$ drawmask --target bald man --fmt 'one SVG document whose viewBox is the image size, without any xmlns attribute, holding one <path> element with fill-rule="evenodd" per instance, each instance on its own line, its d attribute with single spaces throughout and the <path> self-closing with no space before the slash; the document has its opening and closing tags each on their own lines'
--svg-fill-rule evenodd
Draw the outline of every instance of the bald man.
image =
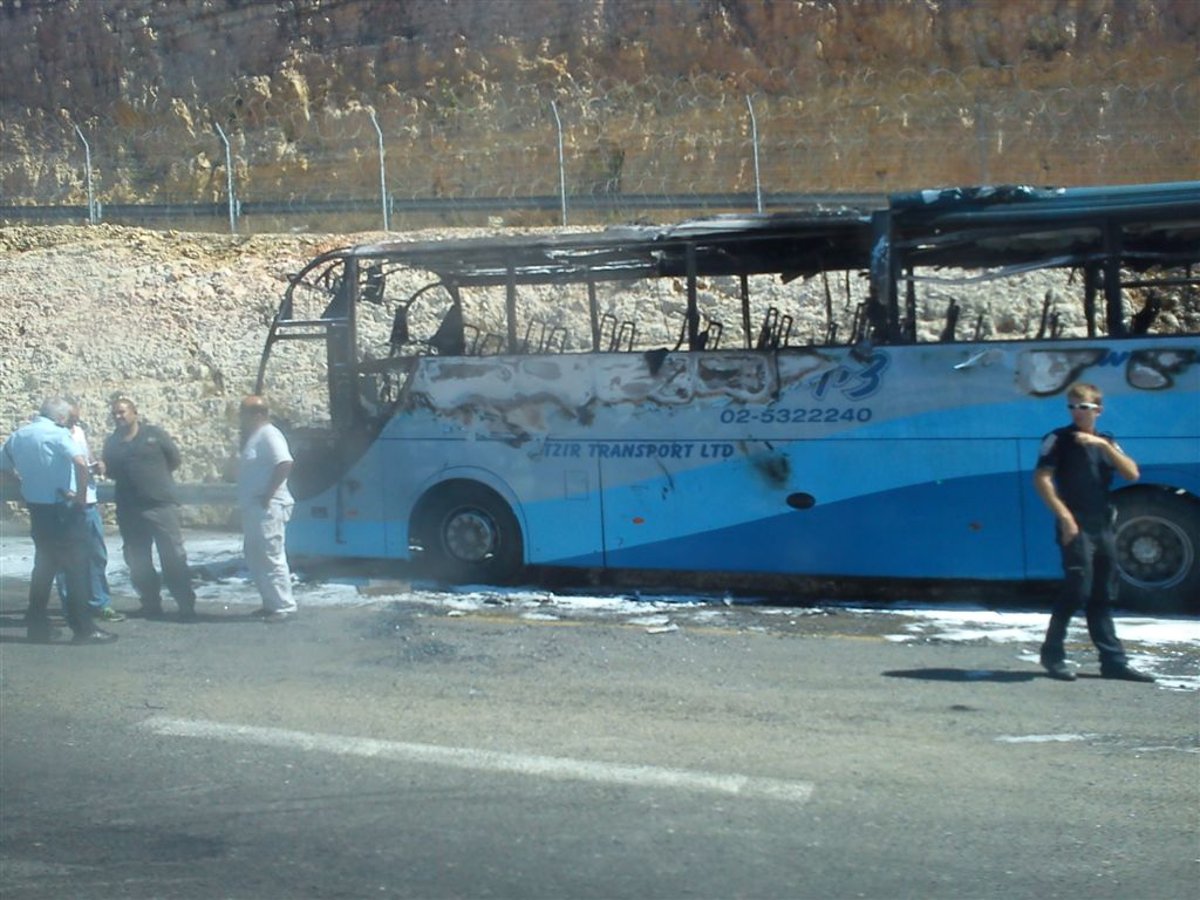
<svg viewBox="0 0 1200 900">
<path fill-rule="evenodd" d="M 263 606 L 253 614 L 270 623 L 286 622 L 296 611 L 285 545 L 285 528 L 295 504 L 286 484 L 292 468 L 293 460 L 286 438 L 270 421 L 268 404 L 260 395 L 250 395 L 243 399 L 240 408 L 241 447 L 238 476 L 238 495 L 244 535 L 244 554 L 247 568 L 260 593 Z"/>
</svg>

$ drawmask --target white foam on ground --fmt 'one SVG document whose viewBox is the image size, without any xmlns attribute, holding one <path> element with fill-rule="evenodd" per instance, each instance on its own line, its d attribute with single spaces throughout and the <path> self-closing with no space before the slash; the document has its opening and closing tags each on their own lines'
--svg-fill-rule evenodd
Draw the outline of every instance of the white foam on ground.
<svg viewBox="0 0 1200 900">
<path fill-rule="evenodd" d="M 932 605 L 901 601 L 884 607 L 836 603 L 795 608 L 772 606 L 736 606 L 730 598 L 633 592 L 621 593 L 561 593 L 529 586 L 510 588 L 476 585 L 442 589 L 429 585 L 374 581 L 362 575 L 340 574 L 308 580 L 302 572 L 293 589 L 300 607 L 378 606 L 400 600 L 457 615 L 501 606 L 530 621 L 552 621 L 565 618 L 610 617 L 629 625 L 664 630 L 677 623 L 716 626 L 729 622 L 746 628 L 745 611 L 764 616 L 785 615 L 794 618 L 835 611 L 839 614 L 893 617 L 897 631 L 886 638 L 891 641 L 957 643 L 986 642 L 1022 645 L 1017 658 L 1037 665 L 1037 652 L 1048 620 L 1045 612 L 1008 611 L 942 603 Z M 1200 673 L 1193 669 L 1177 675 L 1183 653 L 1200 648 L 1200 619 L 1117 615 L 1117 632 L 1130 650 L 1130 664 L 1160 676 L 1162 687 L 1200 691 Z M 201 575 L 195 586 L 199 601 L 231 607 L 260 605 L 260 599 L 243 566 L 240 534 L 190 531 L 185 537 L 190 566 Z M 0 523 L 0 576 L 27 579 L 32 569 L 33 547 L 28 534 L 12 522 Z M 110 534 L 108 579 L 116 596 L 133 597 L 127 568 L 121 558 L 119 537 Z M 1083 616 L 1076 616 L 1068 633 L 1068 642 L 1087 645 L 1089 641 Z"/>
</svg>

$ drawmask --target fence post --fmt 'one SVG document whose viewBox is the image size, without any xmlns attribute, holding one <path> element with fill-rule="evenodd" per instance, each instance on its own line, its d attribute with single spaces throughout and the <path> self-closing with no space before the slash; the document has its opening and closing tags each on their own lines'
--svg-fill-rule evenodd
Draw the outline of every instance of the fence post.
<svg viewBox="0 0 1200 900">
<path fill-rule="evenodd" d="M 557 109 L 556 102 L 552 100 L 551 107 L 556 123 L 560 190 L 561 206 L 561 223 L 563 227 L 567 227 L 567 198 L 566 191 L 563 132 L 561 120 Z"/>
<path fill-rule="evenodd" d="M 85 150 L 86 179 L 87 193 L 88 225 L 96 225 L 98 219 L 96 203 L 94 197 L 92 167 L 90 151 L 90 145 L 77 125 L 73 125 L 74 129 L 78 136 Z"/>
<path fill-rule="evenodd" d="M 383 223 L 383 229 L 386 233 L 390 230 L 388 196 L 386 182 L 384 137 L 373 108 L 368 111 L 372 123 L 377 133 L 378 139 L 378 145 L 380 176 L 381 199 Z"/>
<path fill-rule="evenodd" d="M 985 119 L 985 105 L 981 96 L 977 93 L 975 114 L 976 122 L 976 133 L 980 162 L 980 184 L 985 185 L 990 184 L 989 148 L 989 132 L 988 125 Z"/>
<path fill-rule="evenodd" d="M 751 98 L 748 94 L 746 100 L 749 112 L 752 130 L 752 140 L 756 201 L 756 208 L 758 213 L 763 213 L 763 200 L 760 173 L 757 121 Z"/>
<path fill-rule="evenodd" d="M 227 194 L 230 230 L 231 234 L 237 234 L 236 215 L 236 204 L 234 192 L 234 182 L 231 147 L 228 138 L 218 122 L 213 123 L 224 144 L 226 161 L 227 177 Z"/>
</svg>

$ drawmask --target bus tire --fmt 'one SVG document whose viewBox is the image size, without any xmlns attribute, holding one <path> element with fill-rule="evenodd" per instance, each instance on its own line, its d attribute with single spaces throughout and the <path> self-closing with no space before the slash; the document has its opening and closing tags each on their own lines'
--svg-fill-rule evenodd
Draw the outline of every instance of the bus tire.
<svg viewBox="0 0 1200 900">
<path fill-rule="evenodd" d="M 1149 611 L 1200 612 L 1200 503 L 1181 493 L 1152 489 L 1124 491 L 1115 495 L 1117 560 L 1121 576 L 1120 599 L 1122 604 Z"/>
<path fill-rule="evenodd" d="M 422 503 L 415 520 L 415 529 L 423 550 L 420 568 L 431 576 L 455 583 L 507 584 L 515 579 L 523 566 L 523 545 L 519 524 L 508 504 L 490 488 L 471 482 L 453 482 L 438 489 Z"/>
</svg>

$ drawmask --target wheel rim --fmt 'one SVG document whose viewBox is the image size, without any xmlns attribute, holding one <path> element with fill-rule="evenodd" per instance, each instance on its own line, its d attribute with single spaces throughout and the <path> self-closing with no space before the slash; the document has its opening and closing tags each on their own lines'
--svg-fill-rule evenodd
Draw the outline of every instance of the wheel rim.
<svg viewBox="0 0 1200 900">
<path fill-rule="evenodd" d="M 1117 534 L 1118 563 L 1125 577 L 1131 584 L 1144 588 L 1164 589 L 1173 587 L 1183 581 L 1193 562 L 1194 552 L 1193 544 L 1184 530 L 1173 521 L 1155 516 L 1142 516 L 1126 521 L 1119 526 Z"/>
<path fill-rule="evenodd" d="M 481 510 L 470 508 L 457 510 L 447 517 L 443 531 L 443 543 L 448 554 L 454 559 L 468 563 L 479 563 L 491 558 L 494 554 L 498 538 L 497 530 L 492 518 Z"/>
</svg>

